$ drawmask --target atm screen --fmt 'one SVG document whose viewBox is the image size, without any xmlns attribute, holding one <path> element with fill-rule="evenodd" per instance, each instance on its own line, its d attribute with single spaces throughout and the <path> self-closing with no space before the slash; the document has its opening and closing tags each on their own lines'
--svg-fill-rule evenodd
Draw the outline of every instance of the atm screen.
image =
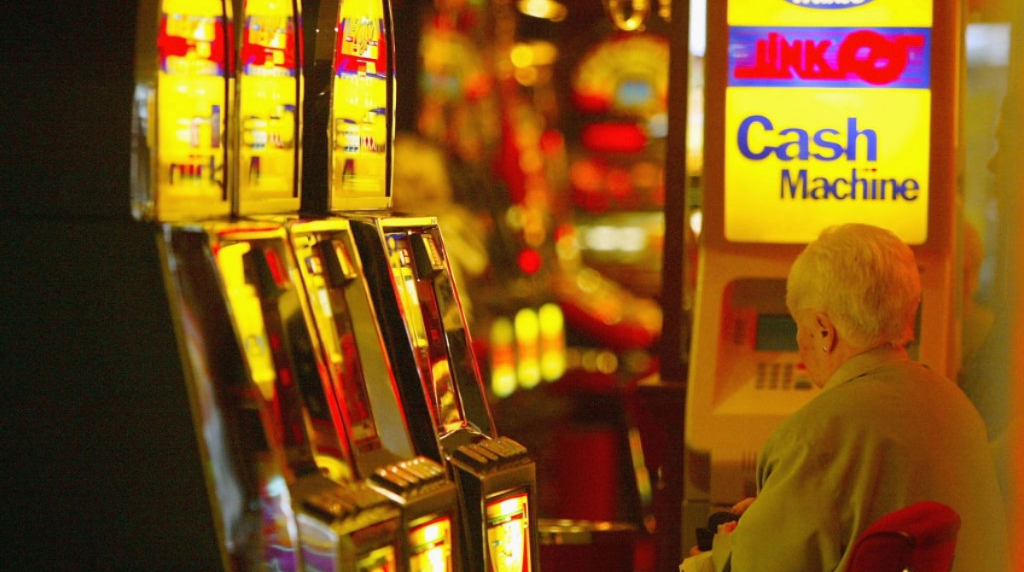
<svg viewBox="0 0 1024 572">
<path fill-rule="evenodd" d="M 762 314 L 757 317 L 755 344 L 755 351 L 780 352 L 798 352 L 798 347 L 796 341 L 797 328 L 795 322 L 789 314 Z"/>
<path fill-rule="evenodd" d="M 491 564 L 490 572 L 530 572 L 529 523 L 529 501 L 527 493 L 519 492 L 509 496 L 488 500 L 486 507 L 487 547 Z"/>
<path fill-rule="evenodd" d="M 426 572 L 447 572 L 452 569 L 452 538 L 451 519 L 447 517 L 441 517 L 416 527 L 409 534 L 410 558 L 410 570 Z"/>
</svg>

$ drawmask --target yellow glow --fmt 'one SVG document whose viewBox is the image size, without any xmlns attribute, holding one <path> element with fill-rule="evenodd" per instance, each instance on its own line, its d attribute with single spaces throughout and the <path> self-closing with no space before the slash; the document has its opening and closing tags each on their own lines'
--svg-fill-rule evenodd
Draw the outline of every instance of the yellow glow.
<svg viewBox="0 0 1024 572">
<path fill-rule="evenodd" d="M 531 549 L 528 543 L 527 531 L 529 527 L 527 494 L 521 494 L 498 502 L 490 502 L 486 508 L 487 532 L 487 543 L 491 568 L 497 572 L 530 572 L 530 560 L 526 556 Z"/>
<path fill-rule="evenodd" d="M 536 41 L 532 42 L 515 44 L 510 52 L 510 58 L 514 66 L 521 68 L 533 66 L 544 66 L 554 64 L 558 57 L 558 49 L 553 43 L 545 41 Z"/>
<path fill-rule="evenodd" d="M 245 53 L 254 54 L 251 61 L 240 61 L 239 94 L 238 107 L 241 144 L 239 154 L 239 193 L 244 201 L 268 198 L 291 198 L 294 192 L 297 146 L 299 73 L 297 48 L 289 43 L 298 32 L 290 4 L 248 0 L 246 4 L 246 28 L 243 38 Z"/>
<path fill-rule="evenodd" d="M 395 570 L 396 562 L 394 546 L 386 546 L 379 548 L 361 556 L 356 564 L 356 569 L 362 572 L 389 572 Z"/>
<path fill-rule="evenodd" d="M 542 306 L 539 311 L 539 322 L 541 334 L 541 372 L 543 379 L 550 382 L 558 379 L 565 373 L 567 360 L 566 356 L 564 315 L 560 307 L 554 303 L 549 303 Z"/>
<path fill-rule="evenodd" d="M 529 45 L 525 44 L 516 44 L 512 49 L 510 53 L 510 58 L 514 66 L 519 68 L 526 67 L 533 65 L 533 51 Z"/>
<path fill-rule="evenodd" d="M 445 517 L 416 528 L 410 532 L 409 543 L 411 555 L 409 570 L 428 572 L 446 572 L 452 568 L 451 555 L 451 522 L 450 518 Z"/>
<path fill-rule="evenodd" d="M 526 515 L 527 497 L 525 494 L 521 494 L 496 502 L 489 503 L 486 509 L 486 514 L 487 520 L 491 520 L 510 517 L 521 513 Z"/>
<path fill-rule="evenodd" d="M 553 0 L 520 0 L 517 4 L 518 10 L 525 15 L 537 18 L 550 20 L 556 22 L 561 22 L 566 18 L 568 11 L 565 5 Z"/>
<path fill-rule="evenodd" d="M 342 5 L 338 24 L 340 49 L 346 57 L 345 66 L 334 70 L 331 125 L 330 130 L 332 162 L 331 185 L 332 198 L 386 197 L 387 156 L 386 151 L 391 142 L 387 127 L 387 115 L 390 111 L 387 90 L 390 73 L 386 56 L 387 37 L 383 34 L 383 3 L 366 0 L 346 0 Z"/>
<path fill-rule="evenodd" d="M 224 203 L 222 190 L 224 166 L 225 128 L 227 121 L 226 79 L 211 50 L 219 27 L 223 25 L 221 3 L 217 1 L 172 1 L 163 2 L 166 36 L 186 43 L 188 49 L 185 55 L 168 55 L 160 64 L 154 110 L 150 110 L 149 118 L 154 124 L 147 133 L 155 136 L 158 161 L 155 175 L 156 195 L 162 204 L 171 202 L 185 213 L 195 210 L 203 212 L 212 205 Z"/>
<path fill-rule="evenodd" d="M 514 323 L 516 343 L 518 352 L 517 369 L 519 384 L 524 388 L 529 389 L 534 387 L 540 382 L 541 376 L 539 357 L 539 324 L 537 312 L 530 308 L 522 308 L 515 316 Z"/>
<path fill-rule="evenodd" d="M 252 379 L 258 386 L 265 400 L 270 401 L 274 400 L 274 382 L 276 378 L 276 372 L 266 333 L 260 301 L 254 287 L 246 282 L 243 264 L 243 255 L 250 251 L 250 244 L 243 242 L 222 246 L 217 253 L 217 263 L 226 288 L 233 318 Z"/>
<path fill-rule="evenodd" d="M 517 381 L 515 368 L 514 329 L 510 319 L 502 317 L 495 320 L 490 329 L 491 359 L 491 381 L 492 393 L 501 398 L 508 397 L 517 389 Z"/>
</svg>

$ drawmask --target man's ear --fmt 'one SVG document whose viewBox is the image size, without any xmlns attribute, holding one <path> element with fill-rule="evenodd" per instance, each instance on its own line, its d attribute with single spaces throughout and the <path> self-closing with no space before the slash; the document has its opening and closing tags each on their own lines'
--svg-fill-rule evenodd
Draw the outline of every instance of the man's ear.
<svg viewBox="0 0 1024 572">
<path fill-rule="evenodd" d="M 823 340 L 825 340 L 830 347 L 835 341 L 836 336 L 835 335 L 836 331 L 833 323 L 827 314 L 822 312 L 815 313 L 815 323 Z"/>
</svg>

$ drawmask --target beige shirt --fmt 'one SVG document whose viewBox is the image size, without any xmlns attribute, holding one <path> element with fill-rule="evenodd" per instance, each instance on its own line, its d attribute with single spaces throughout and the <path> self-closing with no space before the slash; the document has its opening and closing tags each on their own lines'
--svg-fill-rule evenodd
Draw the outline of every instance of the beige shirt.
<svg viewBox="0 0 1024 572">
<path fill-rule="evenodd" d="M 953 572 L 1005 572 L 1007 568 L 1007 537 L 1006 520 L 983 422 L 978 413 L 956 385 L 908 358 L 905 351 L 884 347 L 857 356 L 842 365 L 813 400 L 782 422 L 764 445 L 757 466 L 758 497 L 731 534 L 717 536 L 713 554 L 717 569 L 735 572 L 803 572 L 845 570 L 853 543 L 864 529 L 883 515 L 922 500 L 938 501 L 956 509 L 962 520 Z"/>
</svg>

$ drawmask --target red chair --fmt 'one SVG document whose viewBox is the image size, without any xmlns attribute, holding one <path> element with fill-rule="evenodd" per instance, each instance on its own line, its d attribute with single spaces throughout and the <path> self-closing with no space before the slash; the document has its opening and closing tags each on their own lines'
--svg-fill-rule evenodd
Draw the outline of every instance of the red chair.
<svg viewBox="0 0 1024 572">
<path fill-rule="evenodd" d="M 867 528 L 856 540 L 847 572 L 949 572 L 953 562 L 958 532 L 960 528 L 960 518 L 956 511 L 944 504 L 928 501 L 923 501 L 885 515 Z"/>
</svg>

